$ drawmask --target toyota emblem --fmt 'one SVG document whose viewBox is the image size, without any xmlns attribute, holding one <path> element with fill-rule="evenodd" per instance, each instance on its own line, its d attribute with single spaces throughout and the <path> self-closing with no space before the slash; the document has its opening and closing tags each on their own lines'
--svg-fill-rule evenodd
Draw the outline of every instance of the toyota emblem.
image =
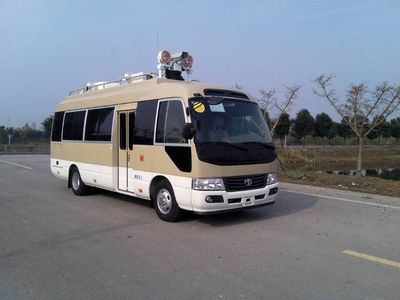
<svg viewBox="0 0 400 300">
<path fill-rule="evenodd" d="M 249 178 L 248 178 L 244 180 L 244 184 L 247 186 L 251 186 L 252 184 L 252 180 Z"/>
</svg>

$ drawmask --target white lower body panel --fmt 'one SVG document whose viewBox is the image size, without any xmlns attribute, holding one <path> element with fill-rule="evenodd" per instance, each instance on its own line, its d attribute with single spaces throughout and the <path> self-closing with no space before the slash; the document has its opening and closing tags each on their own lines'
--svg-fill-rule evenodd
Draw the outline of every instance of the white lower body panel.
<svg viewBox="0 0 400 300">
<path fill-rule="evenodd" d="M 200 213 L 208 213 L 250 207 L 274 202 L 277 194 L 269 195 L 271 189 L 279 187 L 277 183 L 258 189 L 234 192 L 220 191 L 204 191 L 192 190 L 192 179 L 188 177 L 177 176 L 147 172 L 132 169 L 128 169 L 128 183 L 123 185 L 128 187 L 128 191 L 119 189 L 118 177 L 121 170 L 117 167 L 105 166 L 78 162 L 56 159 L 51 158 L 51 172 L 57 177 L 68 180 L 70 165 L 76 165 L 80 173 L 83 182 L 87 185 L 114 191 L 139 197 L 145 199 L 150 200 L 150 187 L 153 180 L 156 176 L 161 176 L 167 178 L 171 184 L 173 188 L 176 200 L 180 208 Z M 223 202 L 219 203 L 206 203 L 206 196 L 223 196 Z M 240 202 L 229 203 L 229 199 L 240 199 Z"/>
<path fill-rule="evenodd" d="M 273 191 L 277 191 L 278 183 L 267 185 L 267 186 L 263 188 L 250 190 L 232 192 L 222 191 L 204 191 L 192 190 L 192 199 L 193 211 L 201 213 L 208 213 L 221 211 L 228 210 L 246 208 L 253 207 L 258 205 L 262 205 L 274 202 L 277 194 L 276 192 L 269 196 L 271 190 L 274 189 Z M 223 196 L 223 202 L 219 203 L 206 203 L 206 196 Z M 230 203 L 229 204 L 229 200 L 237 202 Z"/>
</svg>

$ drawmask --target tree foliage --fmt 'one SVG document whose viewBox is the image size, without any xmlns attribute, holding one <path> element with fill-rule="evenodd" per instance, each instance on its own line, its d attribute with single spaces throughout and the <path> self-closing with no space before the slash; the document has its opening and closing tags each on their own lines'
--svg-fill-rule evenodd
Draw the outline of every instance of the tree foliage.
<svg viewBox="0 0 400 300">
<path fill-rule="evenodd" d="M 53 116 L 52 115 L 47 117 L 41 123 L 44 130 L 44 133 L 46 137 L 50 137 L 52 125 L 53 120 Z"/>
<path fill-rule="evenodd" d="M 333 122 L 329 115 L 323 112 L 323 113 L 318 114 L 315 119 L 315 132 L 316 136 L 323 137 L 328 137 L 328 136 L 331 131 L 333 127 Z"/>
<path fill-rule="evenodd" d="M 308 135 L 312 135 L 314 130 L 314 119 L 311 115 L 307 109 L 301 109 L 297 114 L 296 118 L 294 122 L 293 130 L 298 140 L 300 140 L 304 139 L 304 137 Z"/>
<path fill-rule="evenodd" d="M 290 119 L 290 117 L 288 113 L 282 113 L 281 118 L 280 116 L 280 121 L 275 128 L 274 135 L 280 139 L 281 147 L 283 147 L 283 141 L 285 137 L 285 136 L 289 134 L 291 124 Z"/>
</svg>

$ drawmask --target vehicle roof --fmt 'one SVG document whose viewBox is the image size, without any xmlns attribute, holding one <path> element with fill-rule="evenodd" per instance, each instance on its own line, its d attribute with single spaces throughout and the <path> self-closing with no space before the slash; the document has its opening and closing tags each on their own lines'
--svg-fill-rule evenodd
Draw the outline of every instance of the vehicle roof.
<svg viewBox="0 0 400 300">
<path fill-rule="evenodd" d="M 138 82 L 125 84 L 119 86 L 106 88 L 75 95 L 68 96 L 61 101 L 58 105 L 56 111 L 74 110 L 95 107 L 108 106 L 118 104 L 122 104 L 140 101 L 176 97 L 187 99 L 197 94 L 204 95 L 204 89 L 228 90 L 244 94 L 251 100 L 251 96 L 240 90 L 220 85 L 175 80 L 160 78 L 155 78 Z"/>
</svg>

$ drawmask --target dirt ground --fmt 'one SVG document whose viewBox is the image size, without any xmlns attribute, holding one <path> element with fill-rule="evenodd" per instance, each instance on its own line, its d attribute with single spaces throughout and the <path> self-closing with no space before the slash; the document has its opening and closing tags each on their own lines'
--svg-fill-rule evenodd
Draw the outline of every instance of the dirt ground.
<svg viewBox="0 0 400 300">
<path fill-rule="evenodd" d="M 325 171 L 332 170 L 352 170 L 356 169 L 357 161 L 357 147 L 327 147 L 325 148 L 296 148 L 278 149 L 278 155 L 280 162 L 279 178 L 283 181 L 304 184 L 370 193 L 400 197 L 400 181 L 383 179 L 375 177 L 360 177 L 345 175 L 326 174 Z M 363 169 L 376 168 L 400 168 L 400 147 L 378 147 L 368 147 L 364 149 Z"/>
</svg>

